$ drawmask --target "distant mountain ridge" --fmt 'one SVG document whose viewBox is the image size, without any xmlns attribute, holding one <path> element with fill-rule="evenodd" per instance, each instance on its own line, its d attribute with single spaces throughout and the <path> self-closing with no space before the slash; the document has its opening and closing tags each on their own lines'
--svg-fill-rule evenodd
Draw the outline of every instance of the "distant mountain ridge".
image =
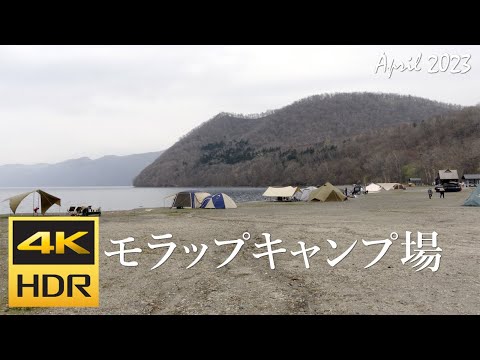
<svg viewBox="0 0 480 360">
<path fill-rule="evenodd" d="M 436 116 L 444 116 L 462 110 L 461 106 L 443 103 L 422 98 L 395 94 L 369 93 L 338 93 L 312 96 L 295 102 L 283 108 L 261 114 L 248 116 L 228 113 L 221 113 L 189 132 L 137 176 L 134 181 L 134 186 L 254 186 L 305 184 L 320 184 L 327 180 L 339 183 L 349 183 L 357 180 L 358 173 L 367 178 L 391 178 L 400 181 L 398 172 L 385 174 L 375 167 L 374 171 L 360 168 L 370 160 L 362 155 L 371 152 L 357 142 L 355 148 L 345 146 L 361 135 L 371 135 L 374 139 L 382 136 L 383 132 L 403 124 L 416 125 Z M 377 147 L 385 151 L 389 151 L 389 143 Z M 342 152 L 346 148 L 356 152 L 347 154 Z"/>
<path fill-rule="evenodd" d="M 48 164 L 44 163 L 31 165 L 13 164 L 9 164 L 0 166 L 0 187 L 30 187 L 53 186 L 125 186 L 132 185 L 134 177 L 144 168 L 150 164 L 161 155 L 164 151 L 146 153 L 123 156 L 109 155 L 93 160 L 87 157 L 72 159 L 53 164 Z"/>
</svg>

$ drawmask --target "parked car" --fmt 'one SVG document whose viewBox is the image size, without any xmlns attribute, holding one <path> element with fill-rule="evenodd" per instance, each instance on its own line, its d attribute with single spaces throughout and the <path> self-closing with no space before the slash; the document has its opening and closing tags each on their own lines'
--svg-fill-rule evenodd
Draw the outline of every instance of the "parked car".
<svg viewBox="0 0 480 360">
<path fill-rule="evenodd" d="M 446 191 L 444 192 L 457 192 L 462 190 L 462 189 L 459 183 L 454 182 L 450 182 L 448 183 L 440 184 L 435 186 L 435 190 L 436 192 L 440 192 L 440 188 L 442 188 Z"/>
</svg>

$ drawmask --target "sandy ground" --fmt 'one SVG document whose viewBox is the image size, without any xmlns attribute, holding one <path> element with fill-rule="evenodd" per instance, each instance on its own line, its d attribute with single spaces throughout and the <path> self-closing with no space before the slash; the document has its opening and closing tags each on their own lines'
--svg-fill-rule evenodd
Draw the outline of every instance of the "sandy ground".
<svg viewBox="0 0 480 360">
<path fill-rule="evenodd" d="M 0 219 L 0 313 L 5 314 L 312 314 L 480 314 L 480 208 L 461 207 L 471 189 L 456 193 L 447 193 L 444 200 L 435 193 L 430 201 L 424 188 L 416 188 L 365 195 L 342 203 L 278 203 L 264 202 L 239 204 L 239 208 L 230 210 L 144 209 L 106 213 L 100 219 L 100 308 L 7 308 L 7 218 Z M 405 255 L 405 231 L 430 233 L 436 231 L 442 256 L 437 273 L 427 269 L 418 272 L 409 264 L 403 265 L 401 260 Z M 118 251 L 118 245 L 110 244 L 110 239 L 123 239 L 130 236 L 136 239 L 127 248 L 140 247 L 144 252 L 126 255 L 126 260 L 140 263 L 135 268 L 120 265 L 118 256 L 107 257 L 103 251 Z M 273 249 L 284 248 L 288 251 L 274 255 L 276 269 L 270 269 L 267 256 L 256 259 L 252 254 L 264 252 L 265 248 L 257 249 L 254 243 L 265 243 L 262 233 L 270 233 L 273 239 L 283 240 Z M 160 267 L 150 270 L 165 253 L 165 248 L 149 249 L 147 243 L 157 243 L 150 236 L 171 233 L 177 247 L 169 259 Z M 217 246 L 214 241 L 239 239 L 245 231 L 252 235 L 234 259 L 226 266 L 216 269 L 230 254 L 235 245 Z M 364 246 L 363 241 L 387 239 L 393 231 L 400 234 L 380 261 L 368 269 L 364 269 L 381 251 L 381 245 Z M 310 269 L 305 268 L 302 255 L 292 256 L 290 252 L 300 250 L 299 241 L 304 241 L 307 248 L 317 245 L 320 249 L 310 260 Z M 192 253 L 191 244 L 209 246 L 203 258 L 192 268 L 186 269 L 198 253 Z M 357 244 L 343 260 L 333 267 L 326 263 L 345 251 L 356 239 Z M 339 246 L 334 250 L 326 239 L 334 240 Z M 184 246 L 190 247 L 190 253 L 185 253 Z"/>
</svg>

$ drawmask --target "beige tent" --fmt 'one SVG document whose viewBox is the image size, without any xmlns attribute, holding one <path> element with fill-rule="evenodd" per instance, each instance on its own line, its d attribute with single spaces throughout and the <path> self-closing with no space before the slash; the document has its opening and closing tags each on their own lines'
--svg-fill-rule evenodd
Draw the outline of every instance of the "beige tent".
<svg viewBox="0 0 480 360">
<path fill-rule="evenodd" d="M 301 192 L 300 188 L 296 187 L 288 186 L 286 187 L 268 187 L 266 191 L 264 192 L 262 196 L 267 197 L 293 198 L 297 192 Z"/>
<path fill-rule="evenodd" d="M 31 194 L 38 193 L 40 197 L 40 209 L 42 214 L 45 214 L 50 207 L 55 204 L 61 206 L 61 199 L 49 194 L 42 190 L 38 189 L 36 190 L 20 194 L 4 200 L 5 201 L 9 200 L 10 208 L 15 215 L 15 213 L 19 205 L 27 196 Z"/>
<path fill-rule="evenodd" d="M 311 201 L 319 201 L 323 202 L 332 201 L 343 201 L 347 199 L 347 198 L 338 188 L 334 187 L 331 183 L 327 182 L 316 190 L 313 190 L 310 194 L 308 200 Z"/>
<path fill-rule="evenodd" d="M 394 189 L 407 189 L 402 184 L 398 183 L 378 183 L 378 185 L 382 187 L 384 189 L 388 191 Z"/>
</svg>

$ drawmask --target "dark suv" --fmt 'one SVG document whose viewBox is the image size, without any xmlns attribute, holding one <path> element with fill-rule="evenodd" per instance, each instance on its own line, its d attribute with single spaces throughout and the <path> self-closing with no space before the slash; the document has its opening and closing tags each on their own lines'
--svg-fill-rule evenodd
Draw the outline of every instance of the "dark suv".
<svg viewBox="0 0 480 360">
<path fill-rule="evenodd" d="M 448 183 L 440 184 L 435 186 L 435 190 L 436 192 L 440 192 L 440 188 L 444 187 L 442 188 L 446 191 L 444 192 L 457 192 L 462 190 L 461 185 L 455 182 L 450 182 Z"/>
</svg>

